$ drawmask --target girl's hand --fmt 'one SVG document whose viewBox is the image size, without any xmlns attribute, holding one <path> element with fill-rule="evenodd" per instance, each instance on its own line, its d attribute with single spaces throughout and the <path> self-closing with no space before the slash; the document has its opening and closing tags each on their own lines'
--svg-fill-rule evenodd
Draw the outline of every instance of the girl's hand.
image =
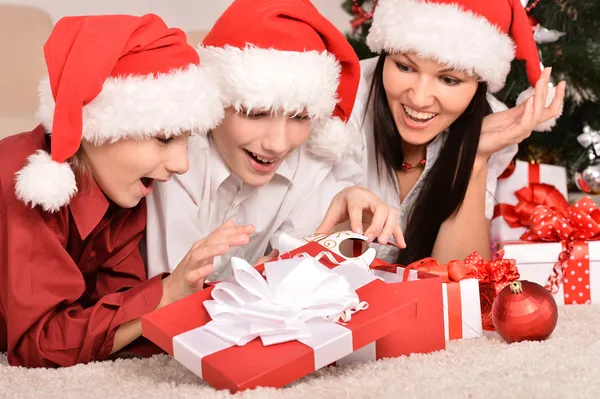
<svg viewBox="0 0 600 399">
<path fill-rule="evenodd" d="M 213 263 L 215 257 L 225 254 L 231 246 L 240 246 L 248 243 L 250 234 L 254 231 L 253 225 L 238 226 L 232 221 L 227 221 L 208 236 L 196 242 L 180 263 L 170 275 L 163 280 L 163 298 L 161 302 L 162 306 L 176 301 L 202 289 L 206 278 L 214 269 Z"/>
</svg>

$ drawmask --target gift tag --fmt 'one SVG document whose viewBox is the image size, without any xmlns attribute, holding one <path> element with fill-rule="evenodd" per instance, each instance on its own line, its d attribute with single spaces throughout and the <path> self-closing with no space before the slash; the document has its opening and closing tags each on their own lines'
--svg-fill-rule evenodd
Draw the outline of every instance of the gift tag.
<svg viewBox="0 0 600 399">
<path fill-rule="evenodd" d="M 345 259 L 349 263 L 356 263 L 368 270 L 371 264 L 374 260 L 376 256 L 376 250 L 369 247 L 368 238 L 365 236 L 348 230 L 329 234 L 312 234 L 303 239 L 308 242 L 312 241 L 316 242 Z"/>
</svg>

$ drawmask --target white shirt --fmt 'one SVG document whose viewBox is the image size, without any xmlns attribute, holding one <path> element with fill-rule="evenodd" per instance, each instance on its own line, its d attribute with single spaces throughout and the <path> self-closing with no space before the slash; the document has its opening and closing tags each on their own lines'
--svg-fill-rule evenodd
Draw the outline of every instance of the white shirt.
<svg viewBox="0 0 600 399">
<path fill-rule="evenodd" d="M 373 114 L 371 109 L 367 109 L 367 100 L 374 71 L 377 61 L 377 57 L 361 61 L 361 80 L 351 120 L 360 126 L 364 144 L 365 153 L 362 158 L 365 175 L 363 183 L 366 188 L 378 195 L 381 199 L 399 210 L 399 223 L 402 229 L 406 229 L 409 215 L 408 211 L 413 205 L 421 188 L 424 184 L 428 174 L 438 158 L 446 138 L 446 133 L 439 134 L 426 148 L 426 161 L 423 173 L 401 203 L 396 179 L 388 178 L 383 160 L 380 159 L 381 178 L 377 172 L 376 157 L 373 129 Z M 487 219 L 492 219 L 495 202 L 495 193 L 498 177 L 503 172 L 517 152 L 517 145 L 513 145 L 492 155 L 488 162 L 485 214 Z M 389 246 L 383 247 L 376 245 L 378 252 L 378 257 L 389 262 L 394 262 L 397 257 L 398 251 L 395 247 Z M 507 108 L 489 95 L 488 99 L 494 113 Z"/>
<path fill-rule="evenodd" d="M 210 281 L 221 280 L 231 276 L 230 259 L 234 256 L 243 258 L 252 264 L 263 256 L 271 243 L 276 244 L 281 232 L 300 238 L 313 233 L 321 222 L 333 197 L 344 188 L 360 183 L 363 173 L 359 158 L 348 158 L 335 165 L 316 158 L 303 146 L 293 152 L 281 164 L 274 177 L 266 186 L 258 187 L 245 185 L 238 177 L 232 174 L 210 138 L 202 136 L 192 136 L 189 141 L 190 168 L 186 174 L 173 177 L 168 183 L 155 183 L 152 194 L 147 198 L 148 219 L 145 245 L 149 277 L 174 270 L 195 242 L 207 236 L 229 218 L 239 225 L 252 224 L 256 228 L 247 245 L 230 249 L 228 253 L 214 260 L 215 271 L 209 276 Z M 362 153 L 362 143 L 357 142 L 355 152 L 359 157 Z"/>
</svg>

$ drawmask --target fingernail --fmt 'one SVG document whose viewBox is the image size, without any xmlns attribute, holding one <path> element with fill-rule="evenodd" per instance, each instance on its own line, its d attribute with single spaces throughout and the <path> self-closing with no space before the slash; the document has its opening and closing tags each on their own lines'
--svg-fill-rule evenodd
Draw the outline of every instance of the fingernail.
<svg viewBox="0 0 600 399">
<path fill-rule="evenodd" d="M 389 237 L 388 236 L 382 235 L 381 237 L 380 235 L 378 239 L 379 243 L 383 244 L 387 244 L 389 240 Z"/>
<path fill-rule="evenodd" d="M 369 234 L 365 237 L 367 237 L 369 243 L 373 242 L 374 238 L 375 238 L 373 234 Z"/>
</svg>

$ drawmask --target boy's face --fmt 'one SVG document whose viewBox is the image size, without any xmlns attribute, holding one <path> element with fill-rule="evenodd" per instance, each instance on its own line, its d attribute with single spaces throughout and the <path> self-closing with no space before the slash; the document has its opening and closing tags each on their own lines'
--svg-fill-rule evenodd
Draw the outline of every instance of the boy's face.
<svg viewBox="0 0 600 399">
<path fill-rule="evenodd" d="M 295 115 L 285 115 L 281 112 L 276 113 L 269 110 L 255 110 L 238 112 L 232 107 L 225 109 L 225 117 L 222 123 L 212 132 L 212 136 L 219 152 L 233 174 L 237 175 L 245 184 L 256 186 L 262 186 L 269 183 L 283 160 L 294 150 L 306 142 L 310 131 L 310 120 L 305 112 Z"/>
<path fill-rule="evenodd" d="M 158 137 L 140 140 L 128 139 L 119 140 L 113 143 L 107 143 L 97 146 L 86 141 L 82 142 L 83 151 L 86 164 L 99 186 L 107 197 L 122 208 L 134 208 L 141 199 L 151 193 L 154 180 L 163 181 L 169 180 L 173 174 L 184 174 L 189 168 L 187 148 L 189 133 L 178 136 L 167 139 Z"/>
</svg>

